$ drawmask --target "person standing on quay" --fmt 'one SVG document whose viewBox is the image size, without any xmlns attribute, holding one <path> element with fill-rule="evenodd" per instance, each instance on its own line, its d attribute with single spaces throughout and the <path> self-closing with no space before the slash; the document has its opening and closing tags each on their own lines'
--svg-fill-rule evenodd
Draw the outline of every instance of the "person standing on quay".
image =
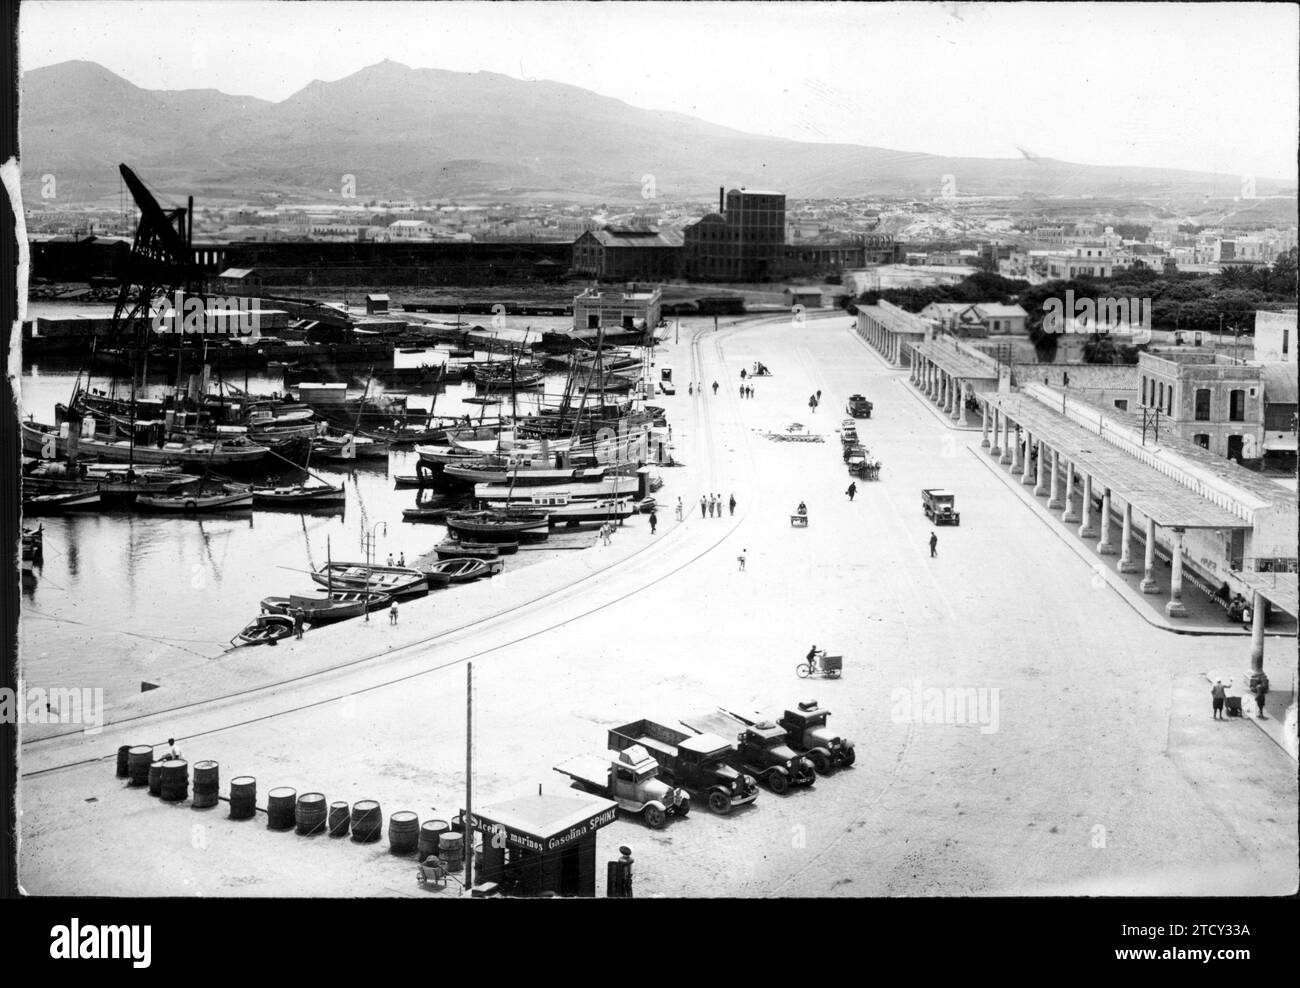
<svg viewBox="0 0 1300 988">
<path fill-rule="evenodd" d="M 738 557 L 739 568 L 739 572 L 744 572 L 746 567 L 746 557 L 747 549 L 742 549 L 742 550 Z"/>
<path fill-rule="evenodd" d="M 857 490 L 855 482 L 852 481 L 846 491 L 846 492 L 851 503 L 853 501 Z"/>
<path fill-rule="evenodd" d="M 716 396 L 719 386 L 718 382 L 715 380 L 712 384 L 712 389 L 715 396 Z"/>
<path fill-rule="evenodd" d="M 707 500 L 705 495 L 701 495 L 700 502 L 701 517 L 704 518 L 706 515 L 707 504 Z"/>
<path fill-rule="evenodd" d="M 302 638 L 305 618 L 305 614 L 302 608 L 300 607 L 294 610 L 293 615 L 293 625 L 295 637 L 300 640 Z"/>
<path fill-rule="evenodd" d="M 651 534 L 654 535 L 657 527 L 657 513 L 652 509 L 648 517 Z"/>
<path fill-rule="evenodd" d="M 1213 719 L 1223 719 L 1223 710 L 1226 691 L 1221 680 L 1216 680 L 1211 689 L 1213 714 Z"/>
<path fill-rule="evenodd" d="M 716 495 L 716 503 L 717 517 L 721 518 L 722 514 L 723 500 L 719 491 Z"/>
<path fill-rule="evenodd" d="M 737 503 L 733 492 L 729 497 L 729 514 L 734 516 L 734 511 Z"/>
<path fill-rule="evenodd" d="M 676 511 L 676 519 L 678 522 L 682 522 L 684 517 L 684 508 L 681 496 L 679 496 L 677 500 Z"/>
<path fill-rule="evenodd" d="M 398 622 L 398 603 L 394 600 L 391 604 L 389 610 L 390 625 L 396 626 Z"/>
<path fill-rule="evenodd" d="M 929 541 L 930 553 L 931 558 L 937 558 L 937 547 L 938 539 L 936 534 L 932 530 Z"/>
<path fill-rule="evenodd" d="M 691 381 L 688 385 L 688 396 L 693 396 L 694 392 L 694 385 Z"/>
</svg>

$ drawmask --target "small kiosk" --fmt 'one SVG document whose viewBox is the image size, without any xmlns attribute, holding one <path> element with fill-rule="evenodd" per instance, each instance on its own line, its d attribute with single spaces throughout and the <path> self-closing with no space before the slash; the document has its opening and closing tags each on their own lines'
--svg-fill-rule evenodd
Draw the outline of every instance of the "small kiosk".
<svg viewBox="0 0 1300 988">
<path fill-rule="evenodd" d="M 610 800 L 567 791 L 562 795 L 527 795 L 486 805 L 472 814 L 473 829 L 482 839 L 482 865 L 475 882 L 496 882 L 512 894 L 531 896 L 552 893 L 562 896 L 595 896 L 597 874 L 596 831 L 614 821 L 618 805 Z"/>
</svg>

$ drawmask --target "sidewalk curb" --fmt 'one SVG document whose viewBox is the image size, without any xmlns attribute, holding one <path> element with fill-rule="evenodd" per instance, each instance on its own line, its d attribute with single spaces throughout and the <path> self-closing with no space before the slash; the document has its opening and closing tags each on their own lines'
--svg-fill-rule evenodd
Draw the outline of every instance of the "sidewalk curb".
<svg viewBox="0 0 1300 988">
<path fill-rule="evenodd" d="M 1175 634 L 1199 637 L 1230 637 L 1249 642 L 1249 636 L 1237 631 L 1218 630 L 1201 626 L 1186 626 L 1180 627 L 1153 617 L 1131 599 L 1132 589 L 1107 567 L 1100 569 L 1108 587 L 1120 597 L 1140 618 L 1153 627 Z M 980 449 L 968 447 L 968 451 L 974 456 L 1007 487 L 1015 491 L 1018 499 L 1032 509 L 1034 514 L 1043 522 L 1055 521 L 1033 497 L 1024 493 L 1024 487 L 1018 483 L 1012 483 L 1009 475 L 998 469 Z M 1053 523 L 1047 525 L 1050 531 L 1067 545 L 1094 573 L 1098 572 L 1095 558 L 1059 525 Z M 1289 635 L 1265 635 L 1274 638 L 1288 639 L 1294 637 Z"/>
</svg>

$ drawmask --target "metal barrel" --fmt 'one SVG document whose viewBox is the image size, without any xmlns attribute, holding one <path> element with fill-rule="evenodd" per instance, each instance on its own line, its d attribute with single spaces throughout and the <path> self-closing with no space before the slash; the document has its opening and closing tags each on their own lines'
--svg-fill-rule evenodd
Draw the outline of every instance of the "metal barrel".
<svg viewBox="0 0 1300 988">
<path fill-rule="evenodd" d="M 182 801 L 187 798 L 189 789 L 189 763 L 183 759 L 169 759 L 162 762 L 160 774 L 160 794 L 163 801 L 175 802 Z"/>
<path fill-rule="evenodd" d="M 256 813 L 256 781 L 254 777 L 243 776 L 232 779 L 230 794 L 230 818 L 240 820 L 253 818 Z"/>
<path fill-rule="evenodd" d="M 128 770 L 131 786 L 147 786 L 149 769 L 153 761 L 153 746 L 142 745 L 130 747 L 128 758 Z"/>
<path fill-rule="evenodd" d="M 150 763 L 148 771 L 148 787 L 150 796 L 161 796 L 161 769 L 163 762 L 161 759 Z"/>
<path fill-rule="evenodd" d="M 197 808 L 208 808 L 217 805 L 219 794 L 219 767 L 217 762 L 208 760 L 194 763 L 192 805 Z"/>
<path fill-rule="evenodd" d="M 296 790 L 289 787 L 275 787 L 268 794 L 268 829 L 279 831 L 289 830 L 294 827 L 297 796 Z"/>
<path fill-rule="evenodd" d="M 325 796 L 320 792 L 303 793 L 298 799 L 295 812 L 296 831 L 300 835 L 310 835 L 323 831 L 326 825 L 327 811 Z"/>
<path fill-rule="evenodd" d="M 119 746 L 117 753 L 116 768 L 116 778 L 129 778 L 129 754 L 132 746 L 128 745 Z"/>
</svg>

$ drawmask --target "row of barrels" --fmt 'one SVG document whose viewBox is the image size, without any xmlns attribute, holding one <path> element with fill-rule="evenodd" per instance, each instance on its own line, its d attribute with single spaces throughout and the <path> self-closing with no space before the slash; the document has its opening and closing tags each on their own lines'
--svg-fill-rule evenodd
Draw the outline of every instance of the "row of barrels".
<svg viewBox="0 0 1300 988">
<path fill-rule="evenodd" d="M 288 786 L 270 789 L 267 802 L 268 830 L 280 831 L 294 830 L 303 837 L 327 831 L 331 837 L 350 836 L 357 843 L 372 843 L 380 840 L 383 827 L 382 808 L 376 800 L 363 800 L 351 805 L 342 800 L 327 804 L 325 795 L 315 792 L 300 794 Z M 443 820 L 429 820 L 421 824 L 415 812 L 401 811 L 391 814 L 388 829 L 390 851 L 396 855 L 417 852 L 420 862 L 435 854 L 453 871 L 463 867 L 463 836 Z M 154 760 L 152 746 L 122 746 L 118 751 L 117 777 L 129 778 L 131 786 L 147 785 L 151 794 L 168 801 L 183 801 L 189 793 L 189 763 L 180 759 Z M 200 761 L 194 765 L 194 807 L 215 807 L 219 797 L 219 764 L 214 761 Z M 256 813 L 256 778 L 244 775 L 231 780 L 230 819 L 252 819 Z"/>
</svg>

